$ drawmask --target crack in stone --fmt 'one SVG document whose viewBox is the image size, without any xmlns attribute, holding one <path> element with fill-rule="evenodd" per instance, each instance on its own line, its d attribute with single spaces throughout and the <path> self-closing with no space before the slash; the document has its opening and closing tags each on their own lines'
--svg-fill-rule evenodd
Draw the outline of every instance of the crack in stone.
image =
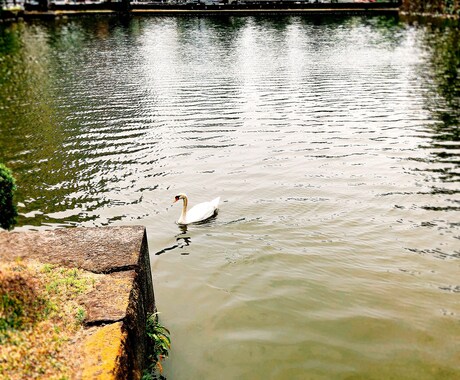
<svg viewBox="0 0 460 380">
<path fill-rule="evenodd" d="M 94 273 L 103 274 L 110 274 L 120 272 L 136 270 L 138 269 L 138 265 L 125 265 L 127 266 L 123 266 L 111 268 L 98 272 L 94 272 Z"/>
<path fill-rule="evenodd" d="M 110 319 L 102 320 L 104 319 L 99 320 L 95 320 L 89 321 L 84 322 L 85 327 L 94 327 L 106 325 L 120 322 L 124 322 L 124 319 L 126 318 L 121 318 L 119 319 Z"/>
</svg>

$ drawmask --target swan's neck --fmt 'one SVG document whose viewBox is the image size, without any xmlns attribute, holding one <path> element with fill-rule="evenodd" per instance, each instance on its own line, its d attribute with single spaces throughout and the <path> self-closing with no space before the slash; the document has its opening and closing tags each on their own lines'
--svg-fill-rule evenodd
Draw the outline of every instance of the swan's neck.
<svg viewBox="0 0 460 380">
<path fill-rule="evenodd" d="M 179 221 L 184 222 L 186 220 L 186 216 L 187 210 L 188 201 L 187 197 L 184 197 L 183 200 L 183 204 L 181 216 L 179 220 Z"/>
</svg>

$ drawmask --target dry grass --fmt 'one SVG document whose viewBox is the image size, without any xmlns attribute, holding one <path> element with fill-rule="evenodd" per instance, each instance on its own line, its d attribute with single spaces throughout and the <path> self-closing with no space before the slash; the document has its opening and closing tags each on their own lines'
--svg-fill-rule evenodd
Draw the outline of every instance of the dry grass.
<svg viewBox="0 0 460 380">
<path fill-rule="evenodd" d="M 70 379 L 75 372 L 76 358 L 72 358 L 78 337 L 83 330 L 84 310 L 78 303 L 78 299 L 84 294 L 92 290 L 98 276 L 81 270 L 58 267 L 31 262 L 15 262 L 17 263 L 0 264 L 0 379 L 52 379 L 59 380 Z"/>
</svg>

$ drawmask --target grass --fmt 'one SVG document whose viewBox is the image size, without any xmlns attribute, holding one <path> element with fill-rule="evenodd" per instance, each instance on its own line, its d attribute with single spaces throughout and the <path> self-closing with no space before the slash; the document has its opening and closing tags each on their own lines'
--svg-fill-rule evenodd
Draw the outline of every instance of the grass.
<svg viewBox="0 0 460 380">
<path fill-rule="evenodd" d="M 70 379 L 73 372 L 71 358 L 66 357 L 71 350 L 74 337 L 82 329 L 86 311 L 78 304 L 78 298 L 84 293 L 91 290 L 95 283 L 95 275 L 79 270 L 35 263 L 15 262 L 17 263 L 0 264 L 0 377 L 13 380 L 20 379 L 39 379 L 61 380 Z"/>
</svg>

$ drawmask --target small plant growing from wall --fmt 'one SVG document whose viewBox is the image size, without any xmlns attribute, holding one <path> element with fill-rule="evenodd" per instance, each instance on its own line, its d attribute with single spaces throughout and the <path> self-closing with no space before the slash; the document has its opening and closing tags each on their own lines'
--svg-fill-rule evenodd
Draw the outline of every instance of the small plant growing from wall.
<svg viewBox="0 0 460 380">
<path fill-rule="evenodd" d="M 160 380 L 165 379 L 162 375 L 163 370 L 161 362 L 168 356 L 171 345 L 170 332 L 167 328 L 160 324 L 158 317 L 158 313 L 153 313 L 148 316 L 146 324 L 146 334 L 148 338 L 149 353 L 148 358 L 150 363 L 148 368 L 143 375 L 142 380 Z"/>
<path fill-rule="evenodd" d="M 7 230 L 11 229 L 16 223 L 17 213 L 17 209 L 14 203 L 13 199 L 14 193 L 16 189 L 15 181 L 10 170 L 4 165 L 0 163 L 0 227 Z"/>
</svg>

